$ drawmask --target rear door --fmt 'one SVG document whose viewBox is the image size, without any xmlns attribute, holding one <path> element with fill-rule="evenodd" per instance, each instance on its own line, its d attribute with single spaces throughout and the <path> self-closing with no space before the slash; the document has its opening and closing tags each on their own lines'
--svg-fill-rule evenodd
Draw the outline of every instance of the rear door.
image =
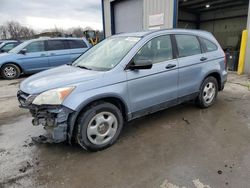
<svg viewBox="0 0 250 188">
<path fill-rule="evenodd" d="M 18 54 L 19 56 L 19 61 L 20 61 L 23 68 L 24 68 L 25 72 L 36 72 L 50 68 L 48 60 L 47 53 L 45 50 L 45 45 L 44 41 L 34 41 L 27 45 L 27 46 L 23 48 L 26 49 L 26 53 L 24 54 Z"/>
<path fill-rule="evenodd" d="M 130 102 L 132 111 L 136 114 L 145 113 L 145 110 L 149 110 L 151 112 L 158 110 L 160 108 L 164 108 L 174 103 L 177 98 L 177 92 L 178 70 L 178 63 L 176 59 L 174 59 L 170 35 L 163 35 L 155 38 L 151 40 L 142 47 L 134 57 L 133 60 L 134 61 L 142 59 L 145 60 L 150 60 L 154 63 L 151 69 L 141 70 L 127 70 L 128 89 L 129 97 Z"/>
<path fill-rule="evenodd" d="M 71 62 L 72 62 L 87 50 L 88 48 L 87 44 L 81 39 L 78 40 L 76 39 L 72 40 L 68 40 L 69 45 L 71 49 L 70 51 L 71 53 Z"/>
<path fill-rule="evenodd" d="M 178 88 L 178 96 L 179 98 L 186 97 L 190 95 L 190 98 L 191 96 L 199 91 L 200 84 L 202 77 L 202 65 L 206 59 L 204 58 L 202 52 L 202 48 L 199 39 L 195 35 L 181 34 L 180 34 L 175 35 L 175 36 L 178 52 L 179 71 Z"/>
<path fill-rule="evenodd" d="M 46 49 L 48 54 L 49 62 L 50 66 L 53 67 L 59 66 L 65 64 L 71 63 L 71 57 L 70 48 L 66 40 L 56 39 L 54 40 L 47 40 L 46 43 Z"/>
</svg>

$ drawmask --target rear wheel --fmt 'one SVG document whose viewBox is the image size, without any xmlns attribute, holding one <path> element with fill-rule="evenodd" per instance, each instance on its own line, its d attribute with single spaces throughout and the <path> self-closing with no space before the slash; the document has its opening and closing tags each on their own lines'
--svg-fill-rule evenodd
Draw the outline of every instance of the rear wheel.
<svg viewBox="0 0 250 188">
<path fill-rule="evenodd" d="M 203 82 L 200 91 L 199 96 L 197 98 L 197 104 L 202 108 L 207 108 L 213 105 L 217 97 L 218 91 L 218 83 L 216 79 L 217 78 L 211 77 L 207 77 Z"/>
<path fill-rule="evenodd" d="M 123 125 L 123 118 L 120 110 L 114 104 L 104 102 L 100 102 L 95 104 L 91 106 L 80 115 L 77 125 L 78 129 L 77 138 L 79 145 L 88 150 L 95 151 L 101 150 L 106 148 L 112 145 L 118 138 L 122 129 Z"/>
<path fill-rule="evenodd" d="M 21 73 L 21 71 L 19 67 L 14 64 L 6 64 L 2 66 L 1 70 L 1 74 L 4 79 L 15 79 L 19 77 Z"/>
</svg>

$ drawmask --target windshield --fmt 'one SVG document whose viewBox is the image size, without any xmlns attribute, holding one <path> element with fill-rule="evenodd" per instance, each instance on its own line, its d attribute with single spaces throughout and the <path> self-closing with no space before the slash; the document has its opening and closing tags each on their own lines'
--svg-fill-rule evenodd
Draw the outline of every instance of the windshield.
<svg viewBox="0 0 250 188">
<path fill-rule="evenodd" d="M 27 46 L 30 42 L 31 41 L 27 41 L 25 42 L 24 42 L 20 44 L 8 52 L 9 53 L 19 53 L 20 51 L 21 50 Z"/>
<path fill-rule="evenodd" d="M 131 49 L 140 39 L 139 37 L 114 37 L 106 39 L 105 40 L 91 48 L 73 63 L 73 66 L 75 66 L 93 70 L 100 71 L 106 71 L 111 69 L 117 65 L 122 59 Z"/>
</svg>

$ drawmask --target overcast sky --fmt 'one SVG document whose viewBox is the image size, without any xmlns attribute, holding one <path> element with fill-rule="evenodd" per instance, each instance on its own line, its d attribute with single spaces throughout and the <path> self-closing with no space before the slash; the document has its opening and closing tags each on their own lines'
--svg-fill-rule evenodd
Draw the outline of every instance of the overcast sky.
<svg viewBox="0 0 250 188">
<path fill-rule="evenodd" d="M 68 28 L 80 26 L 83 27 L 89 26 L 94 29 L 98 29 L 102 30 L 102 21 L 101 4 L 101 0 L 0 0 L 0 25 L 7 21 L 13 20 L 19 22 L 23 25 L 29 26 L 33 28 L 38 31 L 50 28 L 55 28 L 55 27 L 67 29 Z"/>
</svg>

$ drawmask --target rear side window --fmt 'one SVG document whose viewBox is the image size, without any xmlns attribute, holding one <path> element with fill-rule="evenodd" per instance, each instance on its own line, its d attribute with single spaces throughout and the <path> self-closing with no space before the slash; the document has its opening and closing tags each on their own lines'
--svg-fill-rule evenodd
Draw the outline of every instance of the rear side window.
<svg viewBox="0 0 250 188">
<path fill-rule="evenodd" d="M 47 43 L 47 50 L 50 51 L 57 50 L 61 50 L 68 49 L 68 46 L 66 41 L 62 40 L 48 40 Z"/>
<path fill-rule="evenodd" d="M 25 47 L 27 53 L 37 52 L 41 52 L 45 50 L 44 41 L 36 41 L 31 43 Z"/>
<path fill-rule="evenodd" d="M 189 35 L 185 35 L 179 34 L 181 35 L 175 35 L 177 44 L 178 51 L 179 53 L 179 57 L 183 57 L 190 56 L 198 54 L 201 54 L 201 49 L 200 44 L 196 36 Z"/>
<path fill-rule="evenodd" d="M 157 63 L 173 59 L 173 55 L 172 50 L 171 40 L 169 35 L 167 35 L 163 36 L 157 37 L 151 40 L 142 47 L 137 53 L 134 57 L 134 60 L 150 60 L 154 63 Z"/>
<path fill-rule="evenodd" d="M 82 40 L 69 40 L 68 43 L 69 41 L 69 45 L 71 49 L 82 48 L 87 48 L 87 47 L 86 43 Z"/>
<path fill-rule="evenodd" d="M 217 49 L 217 45 L 216 45 L 212 42 L 206 39 L 202 38 L 201 39 L 201 40 L 203 43 L 205 47 L 206 52 L 210 52 L 218 50 Z"/>
</svg>

